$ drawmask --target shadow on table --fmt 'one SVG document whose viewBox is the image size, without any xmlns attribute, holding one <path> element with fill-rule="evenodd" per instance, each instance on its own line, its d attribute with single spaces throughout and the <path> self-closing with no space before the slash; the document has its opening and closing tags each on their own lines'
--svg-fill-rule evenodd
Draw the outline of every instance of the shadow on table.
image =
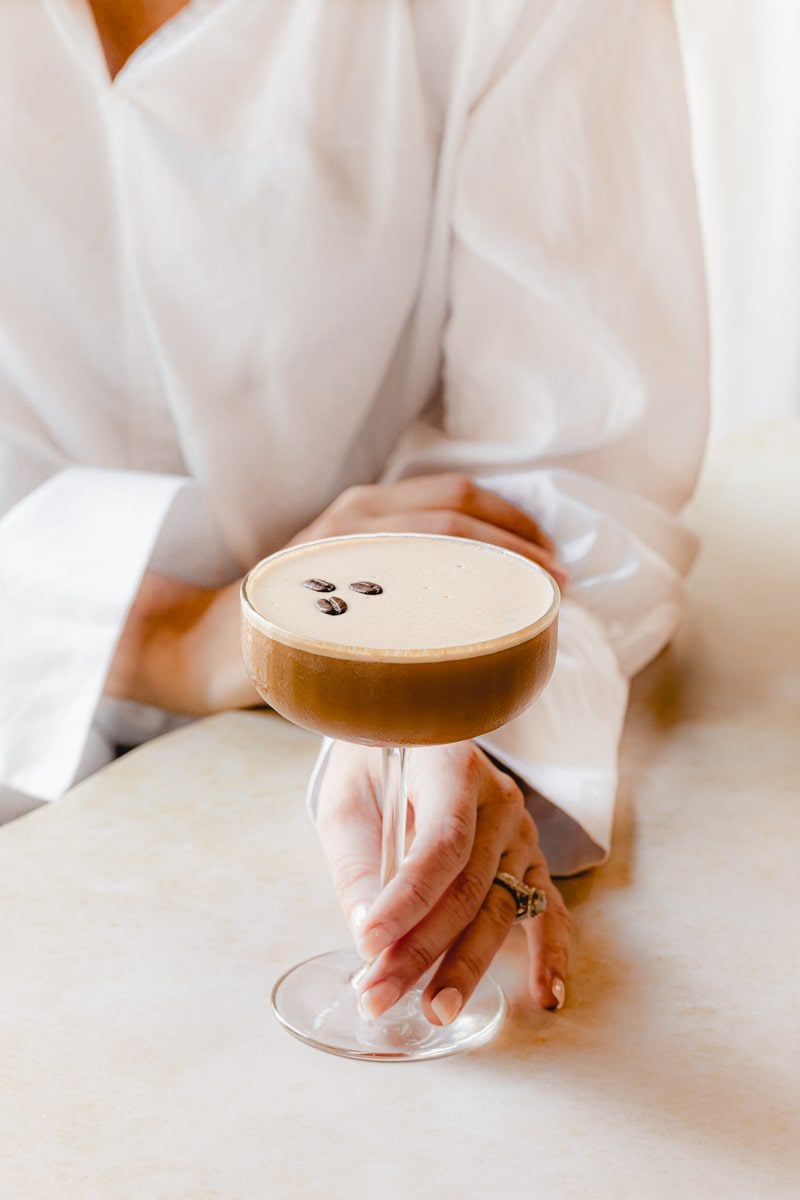
<svg viewBox="0 0 800 1200">
<path fill-rule="evenodd" d="M 626 944 L 612 910 L 628 898 L 613 894 L 630 887 L 637 867 L 636 798 L 648 773 L 653 771 L 672 728 L 687 719 L 685 663 L 669 647 L 635 682 L 621 753 L 621 775 L 612 858 L 603 869 L 558 882 L 575 920 L 573 955 L 575 966 L 567 1012 L 554 1017 L 533 1008 L 525 992 L 526 951 L 523 938 L 513 939 L 507 954 L 503 982 L 512 999 L 511 1018 L 490 1049 L 492 1068 L 518 1073 L 536 1060 L 538 1076 L 545 1070 L 551 1087 L 555 1076 L 603 1104 L 604 1119 L 616 1104 L 626 1127 L 680 1139 L 681 1146 L 723 1151 L 727 1161 L 762 1169 L 764 1184 L 796 1187 L 800 1167 L 800 1147 L 792 1131 L 798 1108 L 797 1081 L 789 1063 L 783 1079 L 730 1040 L 719 1041 L 718 1024 L 706 1033 L 702 1023 L 718 1013 L 692 992 L 692 979 L 686 979 L 685 1000 L 677 1017 L 668 1015 L 670 1030 L 649 1024 L 641 1002 L 648 992 L 636 983 L 643 962 L 636 944 Z"/>
</svg>

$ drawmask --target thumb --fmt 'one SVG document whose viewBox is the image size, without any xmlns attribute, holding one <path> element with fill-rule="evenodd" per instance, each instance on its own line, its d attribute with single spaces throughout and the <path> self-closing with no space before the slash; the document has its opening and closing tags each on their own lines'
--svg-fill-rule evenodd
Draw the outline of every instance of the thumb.
<svg viewBox="0 0 800 1200">
<path fill-rule="evenodd" d="M 381 835 L 381 817 L 372 782 L 362 762 L 359 770 L 343 770 L 330 760 L 319 793 L 316 825 L 338 898 L 356 941 L 366 921 L 370 907 L 380 891 Z"/>
</svg>

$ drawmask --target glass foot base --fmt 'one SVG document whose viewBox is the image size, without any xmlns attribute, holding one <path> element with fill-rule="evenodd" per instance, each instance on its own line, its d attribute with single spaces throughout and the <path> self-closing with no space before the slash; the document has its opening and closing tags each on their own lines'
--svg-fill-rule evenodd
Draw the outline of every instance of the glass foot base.
<svg viewBox="0 0 800 1200">
<path fill-rule="evenodd" d="M 489 976 L 484 978 L 464 1009 L 450 1026 L 432 1026 L 422 1014 L 419 991 L 411 992 L 383 1016 L 375 1020 L 367 1018 L 361 1013 L 353 980 L 364 966 L 354 950 L 339 950 L 310 959 L 291 969 L 278 980 L 272 992 L 272 1006 L 278 1020 L 290 1034 L 318 1049 L 341 1056 L 374 1061 L 412 1061 L 442 1057 L 473 1048 L 487 1042 L 499 1028 L 506 1011 L 505 997 L 497 984 Z"/>
</svg>

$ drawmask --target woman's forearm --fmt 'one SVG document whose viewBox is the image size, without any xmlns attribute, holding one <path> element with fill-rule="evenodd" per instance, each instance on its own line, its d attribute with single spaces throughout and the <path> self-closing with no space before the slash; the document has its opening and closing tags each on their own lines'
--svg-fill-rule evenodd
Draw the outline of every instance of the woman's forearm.
<svg viewBox="0 0 800 1200">
<path fill-rule="evenodd" d="M 115 651 L 104 689 L 107 695 L 155 706 L 170 711 L 198 715 L 260 703 L 246 675 L 239 649 L 239 581 L 220 589 L 200 588 L 150 571 L 145 574 Z"/>
</svg>

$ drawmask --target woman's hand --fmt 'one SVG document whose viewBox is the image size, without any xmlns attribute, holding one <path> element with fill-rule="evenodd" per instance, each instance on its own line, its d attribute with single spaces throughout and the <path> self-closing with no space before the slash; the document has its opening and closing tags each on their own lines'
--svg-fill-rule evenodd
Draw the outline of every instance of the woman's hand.
<svg viewBox="0 0 800 1200">
<path fill-rule="evenodd" d="M 562 587 L 567 581 L 566 571 L 555 560 L 555 545 L 532 517 L 495 493 L 481 487 L 467 476 L 460 474 L 439 474 L 409 478 L 398 483 L 357 486 L 347 489 L 315 520 L 296 535 L 291 544 L 354 533 L 409 532 L 457 536 L 491 543 L 522 555 L 544 566 Z"/>
<path fill-rule="evenodd" d="M 106 694 L 193 715 L 258 705 L 261 701 L 249 680 L 240 655 L 239 579 L 221 589 L 202 589 L 149 571 L 144 577 L 121 636 L 105 683 Z M 385 531 L 447 534 L 483 540 L 517 552 L 545 566 L 563 586 L 567 576 L 554 560 L 554 545 L 528 514 L 462 475 L 419 476 L 396 484 L 353 487 L 341 494 L 313 523 L 299 532 L 290 544 L 346 534 Z"/>
<path fill-rule="evenodd" d="M 372 964 L 358 987 L 367 1013 L 377 1017 L 393 1005 L 444 954 L 422 997 L 425 1014 L 435 1024 L 449 1024 L 466 1003 L 515 921 L 515 903 L 507 891 L 491 882 L 500 869 L 547 893 L 548 910 L 524 924 L 530 957 L 529 984 L 533 999 L 544 1008 L 561 1008 L 568 960 L 570 918 L 540 850 L 535 825 L 525 808 L 519 787 L 471 742 L 413 750 L 409 759 L 410 816 L 415 834 L 409 852 L 396 877 L 380 892 L 381 817 L 377 801 L 380 785 L 380 751 L 343 743 L 333 745 L 319 793 L 317 825 L 341 905 L 349 919 L 363 957 Z"/>
</svg>

